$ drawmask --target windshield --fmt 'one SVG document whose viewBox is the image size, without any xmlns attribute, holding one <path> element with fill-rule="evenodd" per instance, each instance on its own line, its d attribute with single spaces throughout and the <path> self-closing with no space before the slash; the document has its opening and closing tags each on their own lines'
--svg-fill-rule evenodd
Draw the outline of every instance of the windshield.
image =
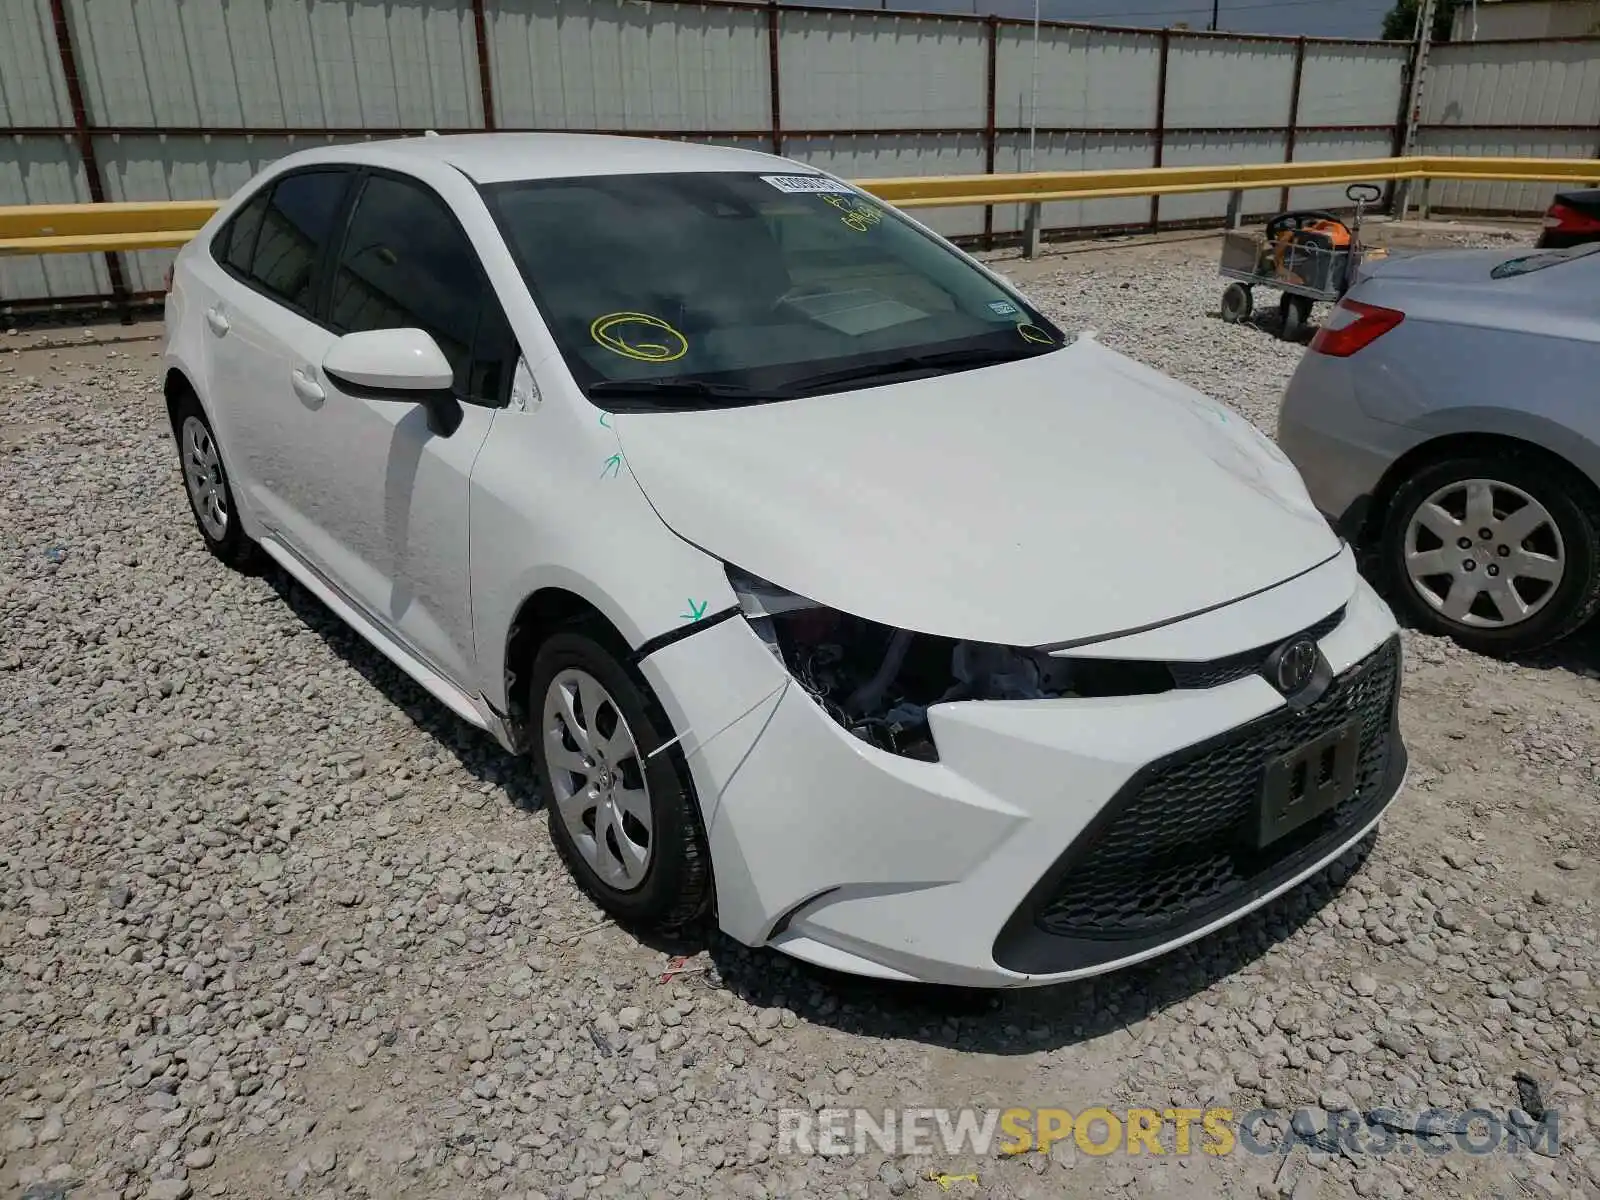
<svg viewBox="0 0 1600 1200">
<path fill-rule="evenodd" d="M 1491 272 L 1492 279 L 1502 279 L 1515 277 L 1589 255 L 1600 251 L 1600 242 L 1566 248 L 1543 251 L 1510 259 L 1497 265 Z"/>
<path fill-rule="evenodd" d="M 1062 346 L 1062 334 L 1022 299 L 864 193 L 815 174 L 672 173 L 585 177 L 507 183 L 484 188 L 487 202 L 520 265 L 525 281 L 579 384 L 598 405 L 696 406 L 745 403 L 850 388 L 1049 352 Z"/>
</svg>

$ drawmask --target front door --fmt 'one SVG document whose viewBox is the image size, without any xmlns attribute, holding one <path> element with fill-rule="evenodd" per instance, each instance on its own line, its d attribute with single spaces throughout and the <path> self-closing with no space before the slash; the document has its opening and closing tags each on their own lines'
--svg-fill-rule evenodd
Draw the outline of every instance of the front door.
<svg viewBox="0 0 1600 1200">
<path fill-rule="evenodd" d="M 509 328 L 470 243 L 443 201 L 417 180 L 374 172 L 363 177 L 342 241 L 334 255 L 321 341 L 297 367 L 320 392 L 314 419 L 303 426 L 304 440 L 295 450 L 318 489 L 306 499 L 310 538 L 307 554 L 334 584 L 435 670 L 468 691 L 476 690 L 468 556 L 468 494 L 472 465 L 487 436 L 516 358 Z M 419 328 L 432 336 L 455 368 L 454 391 L 463 419 L 448 436 L 432 427 L 425 406 L 407 399 L 376 399 L 342 392 L 320 368 L 327 350 L 341 334 L 381 328 Z"/>
</svg>

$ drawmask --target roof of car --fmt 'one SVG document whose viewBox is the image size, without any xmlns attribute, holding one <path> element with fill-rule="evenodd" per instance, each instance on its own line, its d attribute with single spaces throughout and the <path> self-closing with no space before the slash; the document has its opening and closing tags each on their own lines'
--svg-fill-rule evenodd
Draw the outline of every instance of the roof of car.
<svg viewBox="0 0 1600 1200">
<path fill-rule="evenodd" d="M 613 135 L 547 133 L 484 133 L 400 138 L 340 146 L 340 157 L 351 162 L 375 161 L 397 155 L 447 162 L 480 184 L 547 178 L 636 173 L 775 170 L 787 161 L 768 154 L 734 148 L 654 138 Z"/>
</svg>

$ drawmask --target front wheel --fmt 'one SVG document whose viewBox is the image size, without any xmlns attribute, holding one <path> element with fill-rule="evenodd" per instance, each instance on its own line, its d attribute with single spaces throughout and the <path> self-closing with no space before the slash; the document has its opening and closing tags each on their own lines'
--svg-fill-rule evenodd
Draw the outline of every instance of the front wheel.
<svg viewBox="0 0 1600 1200">
<path fill-rule="evenodd" d="M 1589 483 L 1562 465 L 1508 451 L 1502 455 L 1460 457 L 1427 465 L 1400 486 L 1387 508 L 1381 552 L 1392 590 L 1416 625 L 1479 652 L 1502 656 L 1530 651 L 1568 636 L 1590 618 L 1600 604 L 1600 508 Z"/>
<path fill-rule="evenodd" d="M 619 920 L 653 929 L 676 931 L 705 913 L 712 895 L 709 856 L 693 786 L 664 715 L 644 686 L 622 664 L 617 653 L 588 634 L 573 631 L 554 634 L 537 652 L 530 680 L 529 710 L 540 722 L 533 745 L 536 770 L 548 809 L 551 837 L 579 884 L 600 906 Z"/>
</svg>

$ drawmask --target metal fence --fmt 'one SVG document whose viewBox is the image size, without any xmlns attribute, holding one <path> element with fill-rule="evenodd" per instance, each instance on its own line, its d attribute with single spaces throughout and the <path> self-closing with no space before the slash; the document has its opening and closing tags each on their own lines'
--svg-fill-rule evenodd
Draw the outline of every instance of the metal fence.
<svg viewBox="0 0 1600 1200">
<path fill-rule="evenodd" d="M 1435 47 L 1430 58 L 1416 150 L 1422 154 L 1585 158 L 1600 158 L 1600 38 L 1449 43 Z M 1553 187 L 1525 184 L 1454 183 L 1434 186 L 1434 208 L 1460 212 L 1540 212 L 1548 205 Z"/>
<path fill-rule="evenodd" d="M 847 176 L 866 177 L 1386 157 L 1397 149 L 1410 47 L 1401 44 L 1060 25 L 1004 18 L 706 0 L 5 0 L 0 11 L 0 204 L 114 200 L 207 199 L 227 195 L 277 156 L 326 141 L 436 130 L 537 129 L 643 133 L 775 150 Z M 0 259 L 0 303 L 146 294 L 159 286 L 170 252 Z M 1511 73 L 1538 59 L 1539 47 L 1478 45 L 1440 49 L 1441 68 L 1430 83 L 1424 153 L 1468 152 L 1495 103 L 1501 76 L 1481 74 L 1495 52 Z M 1522 153 L 1594 154 L 1600 42 L 1563 42 L 1584 85 L 1549 84 L 1548 127 L 1518 127 L 1531 140 L 1496 143 Z M 1130 227 L 1221 219 L 1222 195 L 1053 202 L 1043 214 L 1047 229 Z M 1009 235 L 1022 227 L 1016 205 L 928 212 L 924 216 L 948 235 Z M 1536 188 L 1455 184 L 1435 202 L 1531 207 Z M 1247 213 L 1336 202 L 1337 189 L 1251 192 Z M 1574 125 L 1587 120 L 1586 145 Z"/>
</svg>

